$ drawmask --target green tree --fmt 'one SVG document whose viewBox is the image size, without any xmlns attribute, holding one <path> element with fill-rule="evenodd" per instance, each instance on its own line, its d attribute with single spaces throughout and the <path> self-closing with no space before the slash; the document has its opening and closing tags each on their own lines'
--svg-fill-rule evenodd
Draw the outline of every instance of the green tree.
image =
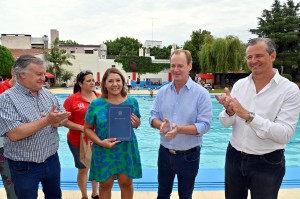
<svg viewBox="0 0 300 199">
<path fill-rule="evenodd" d="M 54 73 L 55 77 L 55 85 L 56 83 L 56 73 L 60 72 L 61 70 L 61 66 L 63 65 L 67 65 L 72 66 L 72 63 L 68 60 L 71 59 L 75 59 L 75 56 L 66 52 L 67 51 L 63 49 L 59 49 L 59 41 L 60 40 L 56 39 L 51 47 L 50 51 L 46 50 L 45 49 L 44 55 L 44 59 L 49 62 L 50 62 L 53 67 L 49 67 L 52 68 L 52 71 L 50 72 Z"/>
<path fill-rule="evenodd" d="M 167 46 L 169 47 L 158 48 L 160 47 L 154 47 L 150 48 L 150 56 L 154 56 L 156 60 L 157 59 L 169 59 L 171 53 L 172 45 Z"/>
<path fill-rule="evenodd" d="M 14 65 L 15 60 L 10 51 L 5 47 L 1 45 L 0 46 L 0 76 L 7 78 L 7 77 L 11 77 L 11 70 L 13 63 Z"/>
<path fill-rule="evenodd" d="M 214 38 L 208 34 L 205 39 L 200 52 L 200 60 L 201 68 L 203 73 L 221 73 L 223 74 L 240 72 L 242 70 L 247 72 L 248 70 L 245 63 L 244 58 L 245 45 L 236 37 L 232 36 L 228 36 L 225 38 Z"/>
<path fill-rule="evenodd" d="M 186 41 L 183 46 L 183 49 L 189 50 L 191 52 L 193 61 L 193 67 L 191 73 L 195 74 L 200 72 L 201 70 L 201 68 L 199 60 L 199 53 L 201 49 L 201 47 L 204 43 L 204 40 L 207 35 L 211 35 L 211 33 L 209 31 L 205 30 L 202 31 L 200 28 L 199 30 L 193 31 L 190 37 L 191 37 L 191 40 Z"/>
<path fill-rule="evenodd" d="M 138 56 L 139 49 L 142 45 L 138 40 L 133 38 L 127 37 L 121 37 L 114 40 L 115 41 L 109 40 L 108 40 L 105 42 L 104 42 L 107 47 L 107 55 L 112 55 L 117 56 L 121 55 L 128 56 Z"/>
<path fill-rule="evenodd" d="M 245 54 L 245 44 L 241 41 L 240 41 L 238 37 L 231 36 L 227 36 L 225 39 L 227 44 L 227 49 L 228 55 L 227 53 L 226 67 L 227 71 L 238 72 L 240 71 L 249 72 L 249 70 L 247 66 L 244 58 Z"/>
<path fill-rule="evenodd" d="M 63 69 L 61 69 L 62 73 L 61 71 L 61 77 L 60 77 L 62 81 L 66 82 L 66 81 L 71 79 L 73 75 L 74 77 L 74 74 L 70 71 Z"/>
<path fill-rule="evenodd" d="M 270 10 L 265 9 L 262 13 L 262 16 L 258 18 L 258 27 L 255 29 L 250 29 L 250 32 L 259 36 L 260 37 L 266 37 L 270 38 L 274 40 L 277 46 L 277 57 L 274 63 L 274 67 L 280 69 L 282 65 L 284 68 L 284 73 L 291 74 L 295 79 L 295 75 L 300 72 L 299 71 L 300 58 L 299 54 L 300 48 L 300 20 L 299 13 L 300 3 L 295 4 L 292 0 L 287 0 L 287 2 L 282 4 L 277 0 L 275 0 L 272 5 Z"/>
<path fill-rule="evenodd" d="M 212 50 L 211 50 L 214 39 L 212 35 L 207 35 L 206 37 L 205 35 L 203 46 L 202 44 L 201 50 L 199 54 L 199 60 L 201 67 L 201 71 L 202 73 L 206 73 L 209 72 L 214 71 L 215 61 L 212 56 Z"/>
<path fill-rule="evenodd" d="M 79 45 L 76 41 L 70 40 L 59 40 L 59 44 L 64 45 Z"/>
<path fill-rule="evenodd" d="M 120 55 L 122 56 L 118 56 L 115 60 L 115 62 L 121 63 L 122 65 L 123 70 L 127 72 L 136 72 L 139 74 L 154 73 L 158 73 L 163 70 L 166 69 L 170 68 L 170 64 L 158 63 L 152 63 L 152 61 L 150 57 L 138 56 L 128 56 Z"/>
</svg>

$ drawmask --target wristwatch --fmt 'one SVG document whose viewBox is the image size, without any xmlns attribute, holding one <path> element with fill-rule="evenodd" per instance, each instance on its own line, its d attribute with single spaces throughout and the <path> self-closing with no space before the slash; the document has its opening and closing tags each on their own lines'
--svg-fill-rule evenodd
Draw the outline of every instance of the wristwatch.
<svg viewBox="0 0 300 199">
<path fill-rule="evenodd" d="M 248 121 L 244 121 L 248 124 L 251 123 L 253 120 L 255 116 L 255 113 L 253 112 L 249 112 L 249 115 L 250 117 Z"/>
</svg>

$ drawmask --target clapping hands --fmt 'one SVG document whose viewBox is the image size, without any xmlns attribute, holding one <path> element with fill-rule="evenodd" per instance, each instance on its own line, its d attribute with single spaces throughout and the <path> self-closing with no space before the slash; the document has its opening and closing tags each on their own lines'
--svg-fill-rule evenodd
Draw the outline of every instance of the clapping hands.
<svg viewBox="0 0 300 199">
<path fill-rule="evenodd" d="M 176 137 L 177 133 L 177 124 L 174 123 L 172 126 L 172 130 L 170 131 L 169 132 L 170 126 L 170 121 L 167 119 L 165 119 L 164 123 L 163 121 L 160 127 L 160 131 L 161 135 L 163 132 L 165 135 L 166 140 L 170 140 Z"/>
</svg>

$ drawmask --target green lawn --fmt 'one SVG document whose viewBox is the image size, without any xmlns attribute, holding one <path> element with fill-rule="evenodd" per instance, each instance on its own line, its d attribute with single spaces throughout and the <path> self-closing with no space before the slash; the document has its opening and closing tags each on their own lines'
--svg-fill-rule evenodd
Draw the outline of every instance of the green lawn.
<svg viewBox="0 0 300 199">
<path fill-rule="evenodd" d="M 219 89 L 209 90 L 209 93 L 224 93 L 224 88 L 217 88 Z"/>
</svg>

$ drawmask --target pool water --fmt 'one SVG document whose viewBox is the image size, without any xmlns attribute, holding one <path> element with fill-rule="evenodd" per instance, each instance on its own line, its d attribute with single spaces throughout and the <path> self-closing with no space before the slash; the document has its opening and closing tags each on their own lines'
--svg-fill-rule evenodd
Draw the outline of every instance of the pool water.
<svg viewBox="0 0 300 199">
<path fill-rule="evenodd" d="M 213 107 L 213 122 L 210 131 L 204 135 L 200 159 L 200 168 L 224 168 L 225 160 L 225 154 L 229 139 L 231 128 L 225 128 L 220 124 L 218 116 L 223 107 L 212 97 Z M 138 141 L 141 159 L 143 168 L 157 168 L 157 163 L 159 143 L 160 143 L 159 134 L 158 130 L 150 127 L 148 121 L 153 103 L 154 97 L 151 98 L 149 95 L 132 95 L 138 100 L 142 122 L 140 127 L 135 131 Z M 290 142 L 286 147 L 285 152 L 287 166 L 293 166 L 300 167 L 300 134 L 300 123 L 298 122 L 295 134 Z M 59 128 L 60 140 L 59 155 L 62 168 L 74 168 L 74 160 L 67 144 L 67 135 L 68 129 L 64 127 Z M 61 103 L 67 98 L 68 94 L 57 94 L 56 96 Z"/>
</svg>

